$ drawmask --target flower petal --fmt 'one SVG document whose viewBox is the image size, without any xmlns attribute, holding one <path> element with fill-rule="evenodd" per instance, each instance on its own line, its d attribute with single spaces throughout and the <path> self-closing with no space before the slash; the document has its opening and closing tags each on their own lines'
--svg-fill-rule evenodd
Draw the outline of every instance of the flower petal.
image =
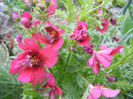
<svg viewBox="0 0 133 99">
<path fill-rule="evenodd" d="M 26 68 L 21 64 L 23 63 L 25 58 L 25 57 L 29 54 L 27 53 L 31 51 L 26 51 L 18 55 L 18 57 L 14 59 L 11 63 L 12 68 L 11 66 L 10 70 L 10 74 L 14 74 L 19 72 L 23 69 Z"/>
<path fill-rule="evenodd" d="M 114 90 L 107 88 L 102 88 L 102 95 L 105 97 L 113 97 L 117 96 L 120 92 L 120 90 L 119 89 L 115 90 Z"/>
<path fill-rule="evenodd" d="M 103 54 L 103 55 L 96 52 L 94 52 L 95 56 L 99 63 L 100 62 L 103 66 L 104 68 L 108 68 L 110 66 L 111 62 L 112 58 L 113 59 L 111 55 Z M 111 60 L 107 60 L 110 58 L 111 58 Z"/>
<path fill-rule="evenodd" d="M 24 39 L 24 43 L 25 44 L 21 43 L 18 44 L 21 49 L 26 50 L 31 50 L 35 51 L 39 49 L 40 49 L 40 45 L 36 43 L 33 39 L 26 38 Z"/>
<path fill-rule="evenodd" d="M 19 75 L 18 76 L 18 80 L 20 80 L 22 82 L 28 82 L 34 84 L 32 85 L 36 85 L 38 81 L 41 83 L 43 82 L 46 77 L 46 74 L 45 67 L 41 66 L 37 66 L 35 67 L 28 67 L 21 71 Z"/>
<path fill-rule="evenodd" d="M 42 60 L 43 64 L 50 68 L 54 65 L 55 65 L 58 59 L 58 55 L 57 57 L 58 53 L 56 50 L 55 50 L 51 48 L 43 48 L 45 49 L 41 49 L 39 55 Z"/>
<path fill-rule="evenodd" d="M 81 45 L 85 46 L 89 44 L 91 40 L 90 41 L 90 36 L 88 34 L 85 39 L 82 41 L 77 41 L 78 44 Z"/>
</svg>

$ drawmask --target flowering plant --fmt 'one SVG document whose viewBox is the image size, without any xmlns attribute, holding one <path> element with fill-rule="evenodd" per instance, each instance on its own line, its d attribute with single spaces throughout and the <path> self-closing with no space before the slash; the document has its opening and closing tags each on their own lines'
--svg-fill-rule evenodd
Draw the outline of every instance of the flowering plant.
<svg viewBox="0 0 133 99">
<path fill-rule="evenodd" d="M 123 91 L 123 89 L 117 86 L 118 82 L 123 79 L 119 73 L 120 71 L 120 66 L 125 59 L 130 57 L 133 52 L 132 52 L 125 56 L 126 47 L 123 43 L 119 42 L 122 35 L 116 28 L 120 24 L 121 20 L 117 20 L 117 15 L 109 10 L 115 6 L 111 6 L 112 0 L 78 0 L 78 6 L 70 0 L 63 0 L 62 2 L 66 8 L 65 10 L 57 9 L 58 5 L 56 0 L 24 0 L 28 7 L 32 7 L 31 11 L 26 11 L 21 13 L 14 12 L 13 18 L 16 23 L 15 25 L 18 29 L 22 31 L 21 35 L 17 35 L 16 41 L 18 44 L 19 48 L 23 50 L 23 52 L 18 54 L 16 58 L 13 59 L 11 63 L 10 74 L 15 74 L 19 73 L 17 78 L 19 81 L 24 83 L 22 95 L 23 99 L 28 99 L 32 97 L 31 99 L 63 99 L 98 99 L 103 97 L 120 97 L 120 95 Z M 122 59 L 118 57 L 121 55 Z"/>
</svg>

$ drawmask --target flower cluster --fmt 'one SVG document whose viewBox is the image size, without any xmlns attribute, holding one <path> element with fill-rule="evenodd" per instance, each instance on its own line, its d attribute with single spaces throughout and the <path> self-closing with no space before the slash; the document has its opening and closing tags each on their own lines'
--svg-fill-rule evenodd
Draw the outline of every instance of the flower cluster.
<svg viewBox="0 0 133 99">
<path fill-rule="evenodd" d="M 31 83 L 32 85 L 36 85 L 40 86 L 45 80 L 46 82 L 39 91 L 44 91 L 49 90 L 42 96 L 47 96 L 51 99 L 55 99 L 55 94 L 58 94 L 60 97 L 63 93 L 62 90 L 57 86 L 55 80 L 54 76 L 54 72 L 51 71 L 51 69 L 57 62 L 59 58 L 58 55 L 60 50 L 64 43 L 64 39 L 61 35 L 66 35 L 64 30 L 59 27 L 54 25 L 49 19 L 50 16 L 54 14 L 55 9 L 57 8 L 57 4 L 56 0 L 44 0 L 46 1 L 38 0 L 39 1 L 35 0 L 36 1 L 30 0 L 25 0 L 25 3 L 29 4 L 35 3 L 35 7 L 38 8 L 40 7 L 45 9 L 46 17 L 45 15 L 46 20 L 42 20 L 38 17 L 34 19 L 31 13 L 27 11 L 22 14 L 21 16 L 16 12 L 13 13 L 13 19 L 16 20 L 20 17 L 20 22 L 19 22 L 23 27 L 29 31 L 30 31 L 30 37 L 32 38 L 25 38 L 23 43 L 22 40 L 22 35 L 17 35 L 16 41 L 18 42 L 18 46 L 25 52 L 20 53 L 11 63 L 10 74 L 15 74 L 19 73 L 17 77 L 19 81 L 27 83 Z M 90 35 L 87 30 L 88 26 L 87 21 L 78 21 L 78 19 L 74 20 L 77 22 L 76 28 L 73 29 L 73 33 L 69 34 L 69 39 L 73 40 L 74 41 L 81 47 L 82 47 L 82 51 L 92 56 L 88 61 L 88 67 L 92 67 L 94 74 L 98 74 L 102 65 L 104 69 L 108 68 L 111 65 L 113 58 L 114 55 L 122 51 L 123 50 L 123 46 L 118 45 L 117 47 L 107 47 L 107 45 L 106 44 L 102 44 L 100 48 L 102 49 L 100 50 L 96 48 L 95 47 L 95 43 L 91 44 L 92 40 Z M 89 94 L 86 99 L 99 99 L 100 95 L 102 95 L 105 97 L 114 97 L 120 93 L 120 89 L 114 90 L 105 87 L 98 84 L 94 85 L 89 85 Z M 97 24 L 96 26 L 97 30 L 102 33 L 104 33 L 108 30 L 109 24 L 109 17 L 106 17 L 106 18 L 102 20 L 101 26 L 104 27 L 101 29 Z M 114 82 L 114 74 L 110 77 L 106 75 L 106 79 L 107 78 L 109 82 Z M 112 25 L 116 25 L 116 20 L 114 16 L 111 16 L 111 20 L 110 21 Z M 64 19 L 59 21 L 67 26 L 68 22 Z M 71 45 L 70 44 L 71 48 L 69 47 L 73 52 L 73 53 L 76 52 L 75 48 L 76 47 Z M 117 36 L 112 39 L 116 41 L 116 42 L 120 40 L 119 36 Z M 101 9 L 97 9 L 99 17 L 102 13 L 103 13 Z M 40 6 L 38 6 L 36 2 L 39 2 Z M 47 6 L 44 6 L 43 2 L 45 2 Z M 79 12 L 78 14 L 77 12 L 78 18 L 80 18 Z M 36 30 L 31 32 L 32 28 Z M 79 10 L 83 10 L 79 7 L 78 8 Z M 44 43 L 45 47 L 41 45 L 43 45 Z"/>
</svg>

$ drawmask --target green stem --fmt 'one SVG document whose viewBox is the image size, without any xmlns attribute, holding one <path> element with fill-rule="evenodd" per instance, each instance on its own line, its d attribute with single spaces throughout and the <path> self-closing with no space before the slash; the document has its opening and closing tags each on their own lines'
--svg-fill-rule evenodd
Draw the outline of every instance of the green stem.
<svg viewBox="0 0 133 99">
<path fill-rule="evenodd" d="M 93 9 L 89 10 L 86 14 L 89 14 L 101 7 L 104 3 L 104 0 L 103 3 Z"/>
<path fill-rule="evenodd" d="M 109 70 L 118 66 L 122 63 L 124 62 L 122 61 L 124 61 L 133 54 L 133 52 L 130 53 L 121 60 L 119 61 L 115 64 L 106 69 L 106 71 L 110 71 Z"/>
<path fill-rule="evenodd" d="M 37 30 L 37 33 L 39 31 L 43 24 L 44 24 L 45 20 L 44 19 Z"/>
</svg>

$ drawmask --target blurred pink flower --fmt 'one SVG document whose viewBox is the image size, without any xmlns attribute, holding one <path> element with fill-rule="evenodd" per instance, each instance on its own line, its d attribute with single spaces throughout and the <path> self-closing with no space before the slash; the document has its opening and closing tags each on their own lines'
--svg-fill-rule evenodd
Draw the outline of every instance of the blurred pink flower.
<svg viewBox="0 0 133 99">
<path fill-rule="evenodd" d="M 114 39 L 117 43 L 120 39 L 121 38 L 117 35 L 116 37 L 113 37 L 113 41 Z"/>
<path fill-rule="evenodd" d="M 13 15 L 13 19 L 16 20 L 16 18 L 20 17 L 19 16 L 17 12 L 14 12 Z"/>
<path fill-rule="evenodd" d="M 97 8 L 98 14 L 99 15 L 101 15 L 102 14 L 102 10 L 98 9 Z"/>
<path fill-rule="evenodd" d="M 38 19 L 35 19 L 33 23 L 34 27 L 38 28 L 37 27 L 37 25 L 40 25 L 42 21 Z"/>
<path fill-rule="evenodd" d="M 16 40 L 18 43 L 22 42 L 22 35 L 20 34 L 21 35 L 18 34 L 16 38 Z"/>
<path fill-rule="evenodd" d="M 53 2 L 48 6 L 48 14 L 50 15 L 54 14 L 54 10 L 55 11 L 57 7 L 57 3 L 56 0 L 49 0 Z"/>
<path fill-rule="evenodd" d="M 32 26 L 32 21 L 31 23 L 32 19 L 32 15 L 27 11 L 26 12 L 22 14 L 22 18 L 21 18 L 20 22 L 24 27 L 29 28 Z"/>
<path fill-rule="evenodd" d="M 109 24 L 108 17 L 104 19 L 101 24 L 103 26 L 102 30 L 101 28 L 97 26 L 97 30 L 102 33 L 105 33 L 103 32 L 107 31 Z"/>
<path fill-rule="evenodd" d="M 95 51 L 94 50 L 93 55 L 88 61 L 88 66 L 92 66 L 94 73 L 97 74 L 100 70 L 100 65 L 101 63 L 103 67 L 106 68 L 107 68 L 111 65 L 113 58 L 114 55 L 120 52 L 120 50 L 124 47 L 122 46 L 112 47 L 108 48 L 106 44 L 102 44 L 101 47 L 102 50 L 100 51 Z"/>
<path fill-rule="evenodd" d="M 115 16 L 112 15 L 110 21 L 112 25 L 115 25 L 117 21 L 117 18 L 116 20 Z"/>
<path fill-rule="evenodd" d="M 83 49 L 86 53 L 93 55 L 93 44 L 92 44 L 88 46 L 84 46 Z"/>
<path fill-rule="evenodd" d="M 50 92 L 49 90 L 47 94 L 44 94 L 44 96 L 50 96 L 50 99 L 55 99 L 55 94 L 58 94 L 60 97 L 62 95 L 62 91 L 55 83 L 55 79 L 52 73 L 51 72 L 47 73 L 48 80 L 47 82 L 43 87 L 46 91 L 47 88 L 51 88 Z"/>
<path fill-rule="evenodd" d="M 89 95 L 87 99 L 99 99 L 101 95 L 102 95 L 107 98 L 112 98 L 117 96 L 120 92 L 120 90 L 118 89 L 114 90 L 109 88 L 103 87 L 105 86 L 100 86 L 99 84 L 95 84 L 94 86 L 91 84 L 89 84 L 88 88 L 89 86 Z"/>
<path fill-rule="evenodd" d="M 90 42 L 90 37 L 87 33 L 87 24 L 83 21 L 79 21 L 78 24 L 77 28 L 74 30 L 74 33 L 69 35 L 70 39 L 72 39 L 76 40 L 79 45 L 81 45 L 85 46 L 89 44 Z"/>
<path fill-rule="evenodd" d="M 107 78 L 109 82 L 114 82 L 114 76 L 113 78 L 114 75 L 113 74 L 109 77 L 107 74 L 106 77 Z"/>
</svg>

